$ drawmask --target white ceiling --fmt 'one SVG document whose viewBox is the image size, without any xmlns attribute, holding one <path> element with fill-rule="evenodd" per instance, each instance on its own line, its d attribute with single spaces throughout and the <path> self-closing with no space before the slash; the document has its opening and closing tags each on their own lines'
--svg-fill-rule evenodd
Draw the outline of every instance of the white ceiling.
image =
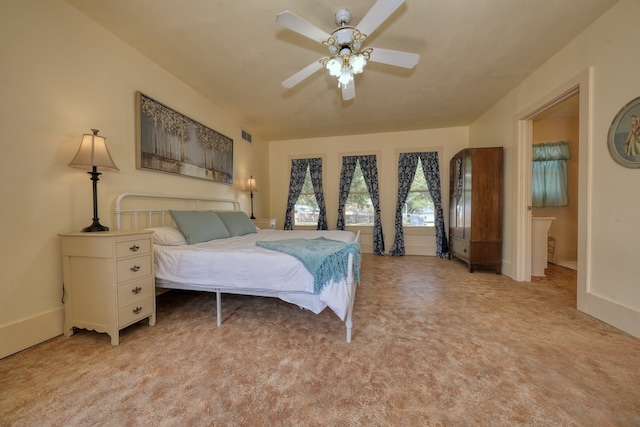
<svg viewBox="0 0 640 427">
<path fill-rule="evenodd" d="M 324 46 L 276 24 L 276 14 L 287 9 L 329 32 L 335 28 L 334 13 L 338 8 L 349 8 L 356 25 L 376 0 L 66 0 L 71 4 L 231 114 L 245 130 L 268 140 L 316 137 L 469 125 L 612 6 L 618 0 L 408 0 L 366 40 L 364 45 L 418 53 L 422 56 L 416 68 L 409 70 L 369 62 L 363 74 L 356 76 L 356 99 L 343 101 L 335 79 L 322 70 L 293 88 L 286 91 L 279 83 L 327 53 Z M 170 106 L 172 100 L 146 93 Z"/>
</svg>

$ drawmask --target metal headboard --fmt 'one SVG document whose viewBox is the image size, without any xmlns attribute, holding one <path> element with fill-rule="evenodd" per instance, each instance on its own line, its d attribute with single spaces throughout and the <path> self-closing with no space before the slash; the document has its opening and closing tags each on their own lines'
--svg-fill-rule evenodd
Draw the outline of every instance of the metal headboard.
<svg viewBox="0 0 640 427">
<path fill-rule="evenodd" d="M 169 209 L 172 207 L 154 208 L 132 208 L 124 209 L 123 206 L 129 201 L 133 199 L 142 200 L 148 199 L 165 200 L 168 206 L 173 201 L 177 201 L 186 202 L 190 209 L 197 210 L 204 209 L 204 206 L 210 206 L 215 205 L 236 211 L 240 209 L 240 205 L 236 200 L 215 198 L 176 195 L 137 193 L 121 193 L 116 200 L 115 214 L 116 220 L 116 229 L 121 231 L 123 215 L 132 217 L 132 229 L 137 230 L 140 225 L 140 219 L 143 217 L 147 227 L 152 226 L 154 218 L 158 219 L 161 226 L 167 223 L 166 218 L 170 218 Z M 181 207 L 184 209 L 185 205 Z"/>
</svg>

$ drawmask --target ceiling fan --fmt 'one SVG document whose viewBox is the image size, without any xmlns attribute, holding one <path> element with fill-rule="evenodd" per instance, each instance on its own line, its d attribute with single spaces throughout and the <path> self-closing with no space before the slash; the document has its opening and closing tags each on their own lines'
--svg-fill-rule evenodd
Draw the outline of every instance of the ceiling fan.
<svg viewBox="0 0 640 427">
<path fill-rule="evenodd" d="M 338 27 L 330 34 L 288 10 L 277 15 L 276 22 L 283 26 L 320 43 L 328 47 L 330 56 L 320 58 L 282 82 L 284 88 L 291 88 L 321 69 L 326 68 L 330 74 L 338 78 L 338 86 L 342 91 L 342 96 L 345 101 L 355 98 L 355 86 L 354 75 L 363 72 L 365 65 L 370 61 L 411 69 L 416 65 L 419 59 L 419 54 L 371 47 L 363 47 L 363 42 L 390 16 L 403 4 L 405 0 L 378 0 L 365 15 L 356 27 L 349 25 L 352 17 L 349 9 L 339 9 L 335 15 L 335 21 Z"/>
</svg>

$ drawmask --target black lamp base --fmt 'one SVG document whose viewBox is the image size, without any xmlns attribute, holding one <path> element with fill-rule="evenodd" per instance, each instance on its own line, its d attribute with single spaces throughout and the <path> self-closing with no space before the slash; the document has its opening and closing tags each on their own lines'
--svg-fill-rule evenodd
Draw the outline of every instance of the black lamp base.
<svg viewBox="0 0 640 427">
<path fill-rule="evenodd" d="M 252 190 L 250 193 L 251 201 L 251 214 L 250 219 L 256 219 L 256 217 L 254 215 L 253 199 L 254 195 Z"/>
<path fill-rule="evenodd" d="M 97 193 L 97 183 L 99 179 L 100 172 L 97 172 L 97 167 L 93 166 L 91 171 L 88 172 L 91 176 L 93 192 L 93 222 L 90 226 L 86 227 L 81 231 L 86 232 L 94 232 L 109 231 L 109 228 L 100 224 L 98 216 Z"/>
<path fill-rule="evenodd" d="M 101 225 L 98 220 L 99 219 L 94 219 L 93 224 L 89 226 L 82 229 L 83 232 L 94 232 L 109 231 L 109 227 Z"/>
</svg>

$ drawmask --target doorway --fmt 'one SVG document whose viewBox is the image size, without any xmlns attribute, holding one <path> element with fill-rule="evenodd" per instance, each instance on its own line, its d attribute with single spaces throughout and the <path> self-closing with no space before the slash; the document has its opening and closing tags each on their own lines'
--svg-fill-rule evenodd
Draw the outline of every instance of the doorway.
<svg viewBox="0 0 640 427">
<path fill-rule="evenodd" d="M 585 299 L 587 288 L 587 268 L 590 252 L 587 243 L 588 205 L 589 201 L 588 188 L 589 188 L 588 159 L 591 136 L 589 122 L 591 96 L 590 91 L 591 68 L 583 72 L 519 114 L 518 131 L 518 154 L 517 213 L 516 222 L 517 232 L 516 281 L 531 281 L 531 245 L 532 239 L 531 230 L 533 211 L 531 204 L 532 168 L 532 152 L 534 120 L 543 118 L 577 113 L 578 141 L 577 166 L 578 170 L 577 207 L 577 242 L 576 246 L 577 290 L 577 298 L 576 305 L 579 310 L 585 311 Z"/>
<path fill-rule="evenodd" d="M 552 207 L 532 207 L 532 218 L 552 218 L 548 232 L 548 236 L 531 236 L 535 238 L 546 237 L 546 260 L 551 263 L 577 271 L 578 235 L 578 182 L 579 160 L 579 91 L 567 98 L 542 111 L 532 118 L 532 144 L 566 142 L 570 158 L 565 161 L 566 168 L 567 186 L 566 190 L 567 202 L 566 206 Z M 532 227 L 532 232 L 536 229 Z"/>
</svg>

